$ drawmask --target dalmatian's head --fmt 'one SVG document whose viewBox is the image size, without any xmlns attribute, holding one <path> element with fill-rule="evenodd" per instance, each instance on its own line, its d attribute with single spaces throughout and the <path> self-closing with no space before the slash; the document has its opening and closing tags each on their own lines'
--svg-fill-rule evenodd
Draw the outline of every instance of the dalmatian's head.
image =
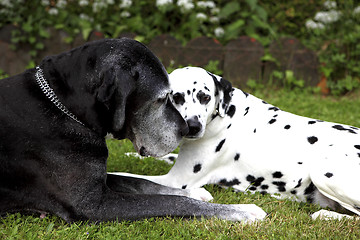
<svg viewBox="0 0 360 240">
<path fill-rule="evenodd" d="M 221 77 L 211 73 L 199 67 L 187 67 L 174 70 L 169 76 L 170 82 L 170 86 L 172 90 L 172 100 L 174 105 L 186 121 L 189 128 L 189 132 L 185 137 L 189 139 L 197 139 L 203 137 L 206 125 L 216 117 L 225 117 L 225 114 L 228 108 L 232 93 L 232 87 L 231 83 Z"/>
</svg>

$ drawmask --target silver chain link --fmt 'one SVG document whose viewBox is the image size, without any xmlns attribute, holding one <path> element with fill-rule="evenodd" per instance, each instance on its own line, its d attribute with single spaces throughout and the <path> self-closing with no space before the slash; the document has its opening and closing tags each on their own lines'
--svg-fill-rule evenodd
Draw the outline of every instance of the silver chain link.
<svg viewBox="0 0 360 240">
<path fill-rule="evenodd" d="M 36 70 L 37 70 L 35 74 L 36 80 L 41 89 L 48 99 L 60 110 L 72 119 L 82 125 L 84 125 L 83 123 L 62 104 L 56 95 L 53 90 L 49 85 L 47 81 L 45 80 L 44 75 L 42 69 L 38 66 L 37 65 Z"/>
</svg>

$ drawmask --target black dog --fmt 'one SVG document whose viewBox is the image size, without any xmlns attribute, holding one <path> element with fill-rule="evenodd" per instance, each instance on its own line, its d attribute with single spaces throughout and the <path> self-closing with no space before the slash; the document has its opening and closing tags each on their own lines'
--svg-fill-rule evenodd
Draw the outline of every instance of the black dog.
<svg viewBox="0 0 360 240">
<path fill-rule="evenodd" d="M 253 205 L 223 205 L 206 203 L 181 196 L 181 190 L 164 187 L 144 180 L 106 174 L 106 164 L 108 153 L 104 137 L 108 132 L 118 139 L 129 138 L 140 154 L 156 156 L 164 155 L 174 149 L 188 130 L 186 123 L 168 99 L 170 91 L 167 73 L 157 58 L 143 45 L 133 40 L 125 39 L 94 42 L 55 56 L 45 58 L 37 68 L 28 70 L 22 74 L 0 80 L 0 214 L 18 211 L 45 212 L 57 215 L 69 222 L 79 220 L 101 221 L 120 219 L 131 220 L 154 216 L 216 216 L 231 220 L 254 220 L 266 216 L 262 210 Z"/>
</svg>

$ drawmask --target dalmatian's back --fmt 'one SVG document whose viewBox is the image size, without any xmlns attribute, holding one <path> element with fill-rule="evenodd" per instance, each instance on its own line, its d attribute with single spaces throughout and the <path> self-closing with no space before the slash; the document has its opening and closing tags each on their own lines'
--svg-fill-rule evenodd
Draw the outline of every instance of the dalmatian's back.
<svg viewBox="0 0 360 240">
<path fill-rule="evenodd" d="M 240 191 L 258 191 L 262 193 L 279 194 L 284 197 L 292 197 L 301 201 L 312 201 L 315 187 L 310 175 L 317 175 L 325 180 L 336 178 L 336 170 L 342 166 L 340 161 L 346 161 L 347 166 L 351 166 L 360 171 L 360 153 L 360 141 L 359 130 L 355 127 L 308 118 L 283 111 L 251 95 L 235 88 L 229 109 L 234 109 L 224 118 L 214 119 L 208 128 L 212 125 L 223 126 L 222 131 L 217 132 L 218 143 L 213 145 L 213 153 L 209 152 L 206 159 L 213 157 L 209 162 L 224 161 L 223 165 L 231 166 L 224 169 L 223 173 L 211 178 L 213 183 L 227 186 L 231 186 Z M 220 150 L 216 152 L 217 146 L 224 141 Z"/>
</svg>

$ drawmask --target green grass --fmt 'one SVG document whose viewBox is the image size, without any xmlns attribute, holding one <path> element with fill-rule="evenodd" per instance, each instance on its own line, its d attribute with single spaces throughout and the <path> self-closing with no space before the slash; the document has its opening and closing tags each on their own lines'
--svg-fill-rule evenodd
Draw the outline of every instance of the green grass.
<svg viewBox="0 0 360 240">
<path fill-rule="evenodd" d="M 320 209 L 318 206 L 284 200 L 280 200 L 258 194 L 253 195 L 241 193 L 235 193 L 230 189 L 223 189 L 216 186 L 205 186 L 213 194 L 215 203 L 254 203 L 261 207 L 270 214 L 266 220 L 252 225 L 246 225 L 215 219 L 204 220 L 173 218 L 154 218 L 132 222 L 110 222 L 98 224 L 78 223 L 69 225 L 59 218 L 54 216 L 48 216 L 42 220 L 37 216 L 25 216 L 18 214 L 11 214 L 1 219 L 0 228 L 0 239 L 300 239 L 360 239 L 360 221 L 352 220 L 312 221 L 309 215 Z M 258 92 L 255 95 L 287 111 L 314 118 L 360 126 L 360 92 L 344 97 L 325 97 L 304 93 L 297 93 L 280 90 L 276 91 L 271 90 Z M 171 166 L 151 158 L 140 160 L 135 158 L 124 156 L 124 152 L 133 151 L 131 143 L 125 140 L 121 141 L 109 140 L 108 144 L 110 151 L 108 171 L 122 171 L 143 174 L 162 174 L 167 172 Z"/>
</svg>

